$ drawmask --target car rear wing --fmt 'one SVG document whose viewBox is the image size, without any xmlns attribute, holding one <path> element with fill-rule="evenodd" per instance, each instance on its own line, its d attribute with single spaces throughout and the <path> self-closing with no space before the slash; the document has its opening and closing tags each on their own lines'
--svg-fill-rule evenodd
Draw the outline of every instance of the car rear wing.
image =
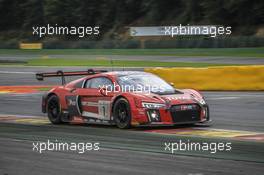
<svg viewBox="0 0 264 175">
<path fill-rule="evenodd" d="M 56 72 L 37 73 L 36 74 L 36 79 L 43 82 L 44 78 L 49 77 L 61 77 L 62 81 L 62 85 L 64 85 L 66 82 L 65 77 L 68 76 L 75 76 L 88 75 L 92 75 L 100 73 L 107 72 L 106 70 L 97 70 L 89 69 L 86 71 L 78 71 L 68 72 L 64 72 L 61 70 L 60 70 Z"/>
</svg>

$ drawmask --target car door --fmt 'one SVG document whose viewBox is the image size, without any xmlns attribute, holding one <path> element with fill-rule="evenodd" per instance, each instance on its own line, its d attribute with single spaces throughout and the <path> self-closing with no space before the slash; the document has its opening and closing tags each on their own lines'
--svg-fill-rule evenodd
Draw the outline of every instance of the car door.
<svg viewBox="0 0 264 175">
<path fill-rule="evenodd" d="M 89 79 L 84 83 L 84 87 L 79 89 L 76 89 L 75 93 L 78 95 L 79 109 L 82 116 L 88 119 L 90 119 L 96 121 L 109 121 L 111 116 L 111 98 L 113 97 L 113 93 L 108 91 L 110 91 L 113 89 L 113 81 L 106 77 L 101 76 L 103 77 L 97 77 Z M 110 92 L 105 94 L 101 93 L 102 88 L 107 88 L 107 92 Z"/>
</svg>

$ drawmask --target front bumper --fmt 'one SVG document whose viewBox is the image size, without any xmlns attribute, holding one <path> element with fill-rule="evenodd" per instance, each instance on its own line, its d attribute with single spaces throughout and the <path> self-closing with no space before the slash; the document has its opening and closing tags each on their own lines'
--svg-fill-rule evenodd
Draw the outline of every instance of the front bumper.
<svg viewBox="0 0 264 175">
<path fill-rule="evenodd" d="M 165 125 L 186 124 L 191 124 L 209 122 L 210 120 L 209 108 L 208 105 L 205 105 L 201 106 L 197 104 L 183 104 L 185 105 L 175 105 L 169 109 L 164 108 L 156 109 L 152 109 L 140 108 L 142 109 L 132 111 L 132 115 L 133 117 L 132 121 L 132 125 Z M 183 109 L 187 106 L 187 108 L 190 107 L 189 109 Z M 188 106 L 188 105 L 192 105 L 193 106 Z M 137 115 L 133 115 L 133 113 L 135 114 Z"/>
</svg>

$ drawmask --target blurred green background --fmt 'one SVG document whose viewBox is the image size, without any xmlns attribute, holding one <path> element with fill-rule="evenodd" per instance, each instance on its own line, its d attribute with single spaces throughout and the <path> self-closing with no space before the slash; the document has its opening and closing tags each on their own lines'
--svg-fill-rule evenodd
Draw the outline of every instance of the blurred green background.
<svg viewBox="0 0 264 175">
<path fill-rule="evenodd" d="M 260 0 L 160 0 L 59 0 L 0 0 L 0 48 L 18 48 L 19 42 L 42 42 L 44 47 L 48 49 L 83 48 L 81 49 L 124 48 L 142 48 L 142 42 L 144 42 L 144 48 L 218 48 L 251 47 L 264 47 L 264 1 Z M 145 26 L 180 25 L 178 24 L 188 25 L 223 25 L 232 27 L 232 35 L 214 38 L 203 36 L 184 36 L 172 38 L 166 37 L 148 37 L 144 38 L 140 37 L 130 37 L 128 30 L 130 26 Z M 32 26 L 44 26 L 48 24 L 62 26 L 100 26 L 100 36 L 88 36 L 84 38 L 70 35 L 55 35 L 42 38 L 32 35 Z"/>
</svg>

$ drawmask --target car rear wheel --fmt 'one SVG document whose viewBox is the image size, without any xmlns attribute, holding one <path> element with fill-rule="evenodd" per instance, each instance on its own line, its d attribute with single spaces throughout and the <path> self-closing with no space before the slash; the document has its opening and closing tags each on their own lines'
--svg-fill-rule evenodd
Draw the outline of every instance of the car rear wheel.
<svg viewBox="0 0 264 175">
<path fill-rule="evenodd" d="M 131 127 L 131 115 L 129 102 L 124 98 L 121 98 L 117 100 L 114 106 L 113 112 L 115 124 L 119 127 L 118 128 L 122 129 L 126 129 Z"/>
<path fill-rule="evenodd" d="M 56 124 L 58 124 L 62 123 L 61 118 L 61 112 L 59 98 L 55 95 L 53 95 L 49 97 L 47 103 L 47 111 L 48 117 L 51 122 L 51 123 Z"/>
</svg>

